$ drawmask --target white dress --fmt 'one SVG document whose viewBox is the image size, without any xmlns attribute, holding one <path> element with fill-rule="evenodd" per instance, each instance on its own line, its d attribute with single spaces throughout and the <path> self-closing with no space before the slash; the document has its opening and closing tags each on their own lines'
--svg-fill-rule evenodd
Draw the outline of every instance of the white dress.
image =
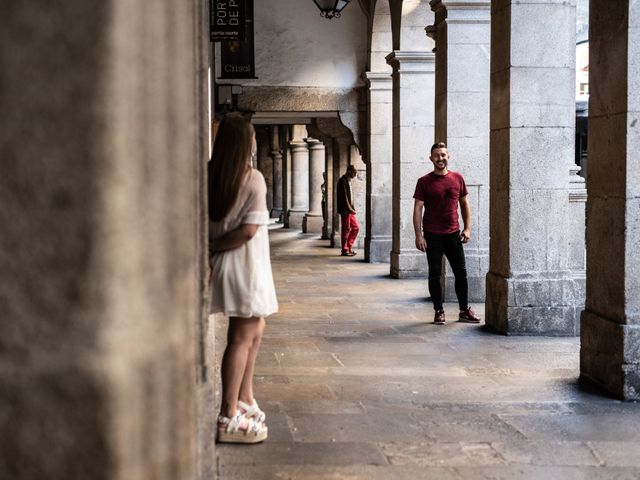
<svg viewBox="0 0 640 480">
<path fill-rule="evenodd" d="M 263 175 L 257 170 L 251 169 L 235 203 L 224 219 L 216 222 L 209 221 L 209 241 L 219 238 L 243 224 L 259 224 L 256 234 L 247 242 L 235 249 L 214 253 L 209 261 L 212 267 L 212 277 L 210 285 L 210 313 L 223 313 L 227 316 L 246 318 L 253 317 L 265 317 L 278 311 L 278 306 L 271 268 L 268 231 L 269 215 L 266 204 L 266 185 Z"/>
</svg>

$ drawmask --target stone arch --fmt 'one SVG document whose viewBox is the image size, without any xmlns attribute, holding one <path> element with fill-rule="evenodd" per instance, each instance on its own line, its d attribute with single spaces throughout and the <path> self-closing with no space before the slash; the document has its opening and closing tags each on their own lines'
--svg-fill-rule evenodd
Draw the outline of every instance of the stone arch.
<svg viewBox="0 0 640 480">
<path fill-rule="evenodd" d="M 428 0 L 389 0 L 392 29 L 392 42 L 393 50 L 412 51 L 429 51 L 433 48 L 434 44 L 432 40 L 426 37 L 424 28 L 433 23 L 433 14 L 431 11 Z"/>
<path fill-rule="evenodd" d="M 369 71 L 376 72 L 387 72 L 391 73 L 391 69 L 386 61 L 386 57 L 393 49 L 392 20 L 391 8 L 388 0 L 377 0 L 375 4 L 370 22 L 369 49 L 368 67 Z"/>
</svg>

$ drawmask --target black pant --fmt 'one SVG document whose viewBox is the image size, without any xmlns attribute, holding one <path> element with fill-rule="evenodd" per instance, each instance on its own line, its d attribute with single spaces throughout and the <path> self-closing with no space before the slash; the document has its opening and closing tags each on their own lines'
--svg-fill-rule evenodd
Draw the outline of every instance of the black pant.
<svg viewBox="0 0 640 480">
<path fill-rule="evenodd" d="M 442 262 L 443 253 L 446 256 L 453 271 L 455 279 L 455 289 L 458 300 L 460 310 L 465 310 L 468 306 L 468 287 L 467 276 L 464 252 L 459 232 L 443 235 L 426 233 L 425 236 L 427 243 L 427 247 L 426 251 L 429 271 L 428 280 L 429 292 L 436 311 L 442 309 L 442 291 L 441 284 Z"/>
</svg>

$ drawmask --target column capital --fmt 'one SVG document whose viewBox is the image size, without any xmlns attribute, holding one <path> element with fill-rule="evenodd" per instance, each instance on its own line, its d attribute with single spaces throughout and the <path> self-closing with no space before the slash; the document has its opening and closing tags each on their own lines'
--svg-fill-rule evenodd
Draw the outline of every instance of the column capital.
<svg viewBox="0 0 640 480">
<path fill-rule="evenodd" d="M 394 51 L 385 57 L 388 64 L 392 66 L 394 72 L 401 71 L 404 73 L 435 73 L 435 53 L 424 51 Z"/>
<path fill-rule="evenodd" d="M 325 147 L 324 143 L 321 141 L 317 139 L 310 137 L 309 137 L 304 139 L 304 140 L 308 145 L 310 150 L 315 150 L 324 149 Z"/>
<path fill-rule="evenodd" d="M 491 2 L 487 0 L 430 0 L 431 10 L 436 13 L 437 19 L 436 24 L 446 19 L 446 23 L 486 23 L 490 22 L 490 16 Z"/>
<path fill-rule="evenodd" d="M 369 90 L 374 90 L 378 91 L 385 90 L 392 90 L 392 79 L 391 72 L 365 72 L 362 76 L 365 80 Z"/>
<path fill-rule="evenodd" d="M 308 146 L 306 142 L 305 141 L 291 140 L 293 141 L 289 141 L 289 145 L 293 152 L 305 151 L 308 150 Z"/>
<path fill-rule="evenodd" d="M 432 11 L 437 12 L 443 9 L 448 10 L 490 10 L 491 6 L 491 0 L 430 0 L 429 3 Z"/>
</svg>

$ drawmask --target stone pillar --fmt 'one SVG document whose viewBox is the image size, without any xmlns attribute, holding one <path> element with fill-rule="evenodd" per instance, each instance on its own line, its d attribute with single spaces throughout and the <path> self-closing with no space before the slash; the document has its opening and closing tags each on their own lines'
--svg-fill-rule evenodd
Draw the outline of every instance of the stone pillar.
<svg viewBox="0 0 640 480">
<path fill-rule="evenodd" d="M 303 233 L 321 233 L 323 224 L 322 211 L 322 195 L 321 186 L 323 182 L 323 174 L 325 163 L 325 145 L 317 139 L 307 138 L 306 140 L 309 150 L 309 175 L 308 179 L 309 191 L 309 210 L 304 216 L 302 228 Z"/>
<path fill-rule="evenodd" d="M 288 227 L 295 229 L 302 229 L 303 219 L 309 208 L 309 151 L 307 143 L 302 139 L 306 137 L 306 128 L 303 126 L 294 126 L 293 131 L 292 139 L 289 143 L 291 151 L 291 206 L 288 212 Z"/>
<path fill-rule="evenodd" d="M 334 187 L 332 179 L 333 179 L 333 139 L 328 137 L 322 140 L 325 147 L 325 165 L 323 175 L 324 175 L 325 191 L 325 202 L 323 214 L 323 220 L 322 239 L 329 240 L 332 245 L 331 239 L 332 227 L 331 229 L 333 206 L 333 195 Z"/>
<path fill-rule="evenodd" d="M 586 307 L 582 314 L 580 366 L 581 377 L 605 388 L 621 399 L 640 400 L 640 259 L 640 81 L 640 2 L 624 0 L 614 2 L 603 0 L 590 0 L 590 88 L 588 149 L 589 153 L 587 245 L 587 286 Z"/>
<path fill-rule="evenodd" d="M 366 217 L 365 260 L 372 263 L 381 262 L 389 262 L 392 245 L 392 172 L 393 141 L 392 134 L 392 79 L 390 73 L 381 73 L 367 72 L 366 77 L 369 90 L 369 156 L 367 164 L 366 181 Z"/>
<path fill-rule="evenodd" d="M 533 3 L 498 2 L 492 11 L 491 79 L 490 220 L 490 270 L 487 276 L 486 322 L 489 327 L 506 334 L 547 335 L 576 335 L 578 331 L 578 314 L 583 303 L 581 295 L 583 285 L 570 269 L 570 237 L 565 233 L 571 217 L 569 197 L 570 166 L 574 164 L 575 110 L 575 3 L 550 1 Z"/>
<path fill-rule="evenodd" d="M 426 255 L 415 248 L 415 238 L 412 220 L 414 199 L 413 195 L 417 179 L 432 170 L 431 163 L 428 158 L 434 135 L 434 118 L 435 54 L 428 52 L 411 52 L 395 51 L 386 57 L 393 70 L 393 144 L 392 229 L 392 244 L 390 273 L 393 278 L 401 278 L 426 275 L 427 269 Z"/>
<path fill-rule="evenodd" d="M 205 192 L 209 126 L 207 68 L 206 1 L 175 2 L 158 9 L 141 8 L 136 2 L 107 0 L 34 6 L 23 2 L 3 3 L 0 54 L 2 61 L 2 172 L 0 176 L 0 217 L 5 225 L 0 240 L 0 411 L 0 476 L 4 479 L 179 479 L 210 478 L 216 467 L 213 445 L 215 422 L 199 422 L 196 417 L 216 418 L 212 396 L 215 383 L 204 305 L 206 254 Z"/>
<path fill-rule="evenodd" d="M 290 145 L 291 135 L 291 127 L 284 126 L 280 126 L 280 145 L 284 146 L 282 150 L 283 152 L 283 165 L 282 169 L 283 177 L 282 185 L 283 193 L 283 210 L 281 218 L 285 228 L 289 228 L 289 217 L 288 213 L 291 205 L 291 149 Z"/>
<path fill-rule="evenodd" d="M 271 218 L 281 218 L 283 207 L 283 192 L 282 188 L 283 178 L 283 156 L 280 148 L 279 133 L 279 128 L 277 125 L 271 127 L 270 133 L 273 174 L 273 206 L 270 214 Z"/>
<path fill-rule="evenodd" d="M 257 152 L 257 168 L 263 175 L 267 188 L 267 193 L 266 197 L 267 203 L 267 208 L 271 211 L 273 204 L 273 158 L 271 154 L 271 148 L 268 127 L 261 126 L 256 128 Z"/>
<path fill-rule="evenodd" d="M 358 236 L 354 245 L 354 249 L 363 249 L 367 222 L 366 211 L 366 166 L 355 143 L 348 146 L 349 152 L 349 164 L 355 167 L 357 174 L 355 178 L 351 179 L 352 199 L 360 229 Z"/>
<path fill-rule="evenodd" d="M 485 280 L 489 265 L 489 101 L 490 79 L 490 0 L 451 1 L 447 0 L 431 0 L 430 5 L 435 14 L 435 26 L 427 28 L 427 34 L 436 40 L 436 71 L 435 140 L 447 143 L 451 158 L 449 168 L 464 175 L 471 205 L 471 241 L 464 246 L 469 284 L 469 301 L 485 302 Z M 456 301 L 453 275 L 447 262 L 445 283 L 445 301 Z"/>
</svg>

